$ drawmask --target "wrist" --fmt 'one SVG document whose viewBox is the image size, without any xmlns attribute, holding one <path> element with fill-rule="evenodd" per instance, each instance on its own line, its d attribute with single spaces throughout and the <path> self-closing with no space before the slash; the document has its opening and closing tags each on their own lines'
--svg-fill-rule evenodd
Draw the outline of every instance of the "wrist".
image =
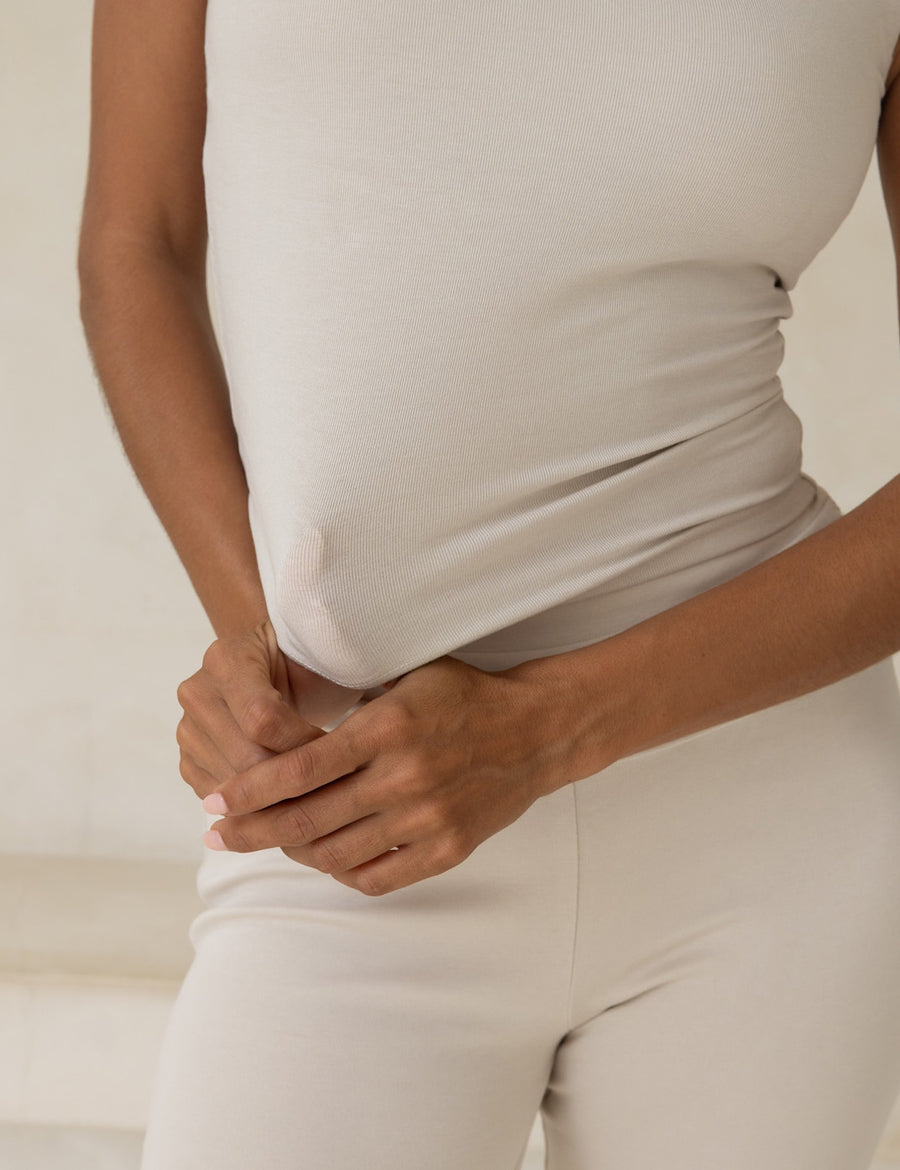
<svg viewBox="0 0 900 1170">
<path fill-rule="evenodd" d="M 254 594 L 242 596 L 235 590 L 229 596 L 226 604 L 219 605 L 213 615 L 207 607 L 207 614 L 210 618 L 216 638 L 236 637 L 257 632 L 265 622 L 270 620 L 264 599 Z"/>
<path fill-rule="evenodd" d="M 619 759 L 640 750 L 660 736 L 664 717 L 658 707 L 660 699 L 650 668 L 653 658 L 653 628 L 636 626 L 621 633 L 577 649 L 528 660 L 502 673 L 531 690 L 541 717 L 541 724 L 548 748 L 560 756 L 559 772 L 564 772 L 571 783 L 601 771 Z"/>
</svg>

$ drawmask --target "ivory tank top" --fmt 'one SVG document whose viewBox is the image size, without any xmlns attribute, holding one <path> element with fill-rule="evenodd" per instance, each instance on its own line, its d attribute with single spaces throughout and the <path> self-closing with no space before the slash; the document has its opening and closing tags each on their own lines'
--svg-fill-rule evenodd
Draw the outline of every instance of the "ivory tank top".
<svg viewBox="0 0 900 1170">
<path fill-rule="evenodd" d="M 256 0 L 208 0 L 206 36 L 208 118 L 203 154 L 209 229 L 211 296 L 249 491 L 250 521 L 269 613 L 282 648 L 294 660 L 346 687 L 371 687 L 446 653 L 544 641 L 591 643 L 727 579 L 838 518 L 840 508 L 801 468 L 801 424 L 781 393 L 782 319 L 791 316 L 790 289 L 854 204 L 872 160 L 885 82 L 900 31 L 899 0 Z"/>
</svg>

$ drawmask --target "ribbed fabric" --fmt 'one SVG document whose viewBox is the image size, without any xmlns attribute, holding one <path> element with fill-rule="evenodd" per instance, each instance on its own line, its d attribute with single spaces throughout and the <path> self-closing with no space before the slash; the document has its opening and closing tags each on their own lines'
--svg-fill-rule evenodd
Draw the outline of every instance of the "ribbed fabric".
<svg viewBox="0 0 900 1170">
<path fill-rule="evenodd" d="M 801 470 L 801 426 L 782 396 L 780 320 L 791 315 L 790 289 L 850 211 L 872 159 L 885 80 L 900 31 L 898 0 L 253 0 L 209 0 L 206 37 L 208 118 L 204 155 L 214 303 L 250 498 L 250 517 L 268 608 L 281 645 L 291 657 L 344 686 L 370 687 L 447 652 L 495 645 L 506 631 L 528 636 L 549 612 L 577 639 L 590 641 L 698 592 L 778 551 L 841 515 L 833 499 Z"/>
</svg>

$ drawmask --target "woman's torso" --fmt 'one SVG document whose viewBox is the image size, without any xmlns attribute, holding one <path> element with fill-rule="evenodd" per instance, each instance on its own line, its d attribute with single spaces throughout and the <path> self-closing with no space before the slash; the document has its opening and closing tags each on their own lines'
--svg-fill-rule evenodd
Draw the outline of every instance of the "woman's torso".
<svg viewBox="0 0 900 1170">
<path fill-rule="evenodd" d="M 781 396 L 782 320 L 792 312 L 789 291 L 855 202 L 872 157 L 885 81 L 900 30 L 900 0 L 424 0 L 209 0 L 207 18 L 208 122 L 204 156 L 215 310 L 250 496 L 250 516 L 269 613 L 286 653 L 345 686 L 369 687 L 446 652 L 596 641 L 745 569 L 839 516 L 835 502 L 801 470 L 801 424 Z"/>
</svg>

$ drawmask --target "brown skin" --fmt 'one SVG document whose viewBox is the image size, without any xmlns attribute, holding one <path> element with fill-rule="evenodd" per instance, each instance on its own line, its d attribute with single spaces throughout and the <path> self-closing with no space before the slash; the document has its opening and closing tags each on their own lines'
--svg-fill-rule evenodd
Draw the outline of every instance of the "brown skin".
<svg viewBox="0 0 900 1170">
<path fill-rule="evenodd" d="M 206 115 L 203 43 L 206 0 L 157 0 L 152 4 L 123 0 L 97 0 L 94 5 L 90 151 L 78 253 L 82 320 L 95 367 L 128 459 L 178 553 L 217 636 L 233 636 L 253 630 L 267 615 L 247 514 L 247 486 L 230 411 L 227 382 L 210 320 L 205 271 L 207 229 L 201 158 Z M 363 692 L 338 686 L 295 663 L 280 662 L 280 673 L 290 675 L 289 703 L 313 722 L 325 722 L 350 707 Z"/>
<path fill-rule="evenodd" d="M 445 656 L 366 693 L 370 700 L 329 734 L 319 728 L 345 711 L 364 693 L 333 684 L 283 656 L 268 620 L 247 519 L 247 488 L 228 403 L 228 389 L 210 321 L 205 284 L 206 218 L 200 162 L 205 114 L 203 59 L 204 0 L 158 0 L 152 7 L 127 0 L 95 0 L 91 150 L 79 255 L 84 325 L 99 377 L 129 460 L 179 554 L 216 634 L 199 670 L 177 688 L 184 715 L 177 728 L 182 776 L 200 798 L 220 791 L 230 812 L 218 825 L 227 847 L 240 851 L 274 847 L 366 894 L 381 895 L 443 872 L 525 811 L 536 799 L 641 750 L 817 689 L 900 650 L 900 476 L 830 526 L 734 579 L 602 642 L 490 675 Z M 900 273 L 900 81 L 898 44 L 882 109 L 877 153 Z"/>
</svg>

